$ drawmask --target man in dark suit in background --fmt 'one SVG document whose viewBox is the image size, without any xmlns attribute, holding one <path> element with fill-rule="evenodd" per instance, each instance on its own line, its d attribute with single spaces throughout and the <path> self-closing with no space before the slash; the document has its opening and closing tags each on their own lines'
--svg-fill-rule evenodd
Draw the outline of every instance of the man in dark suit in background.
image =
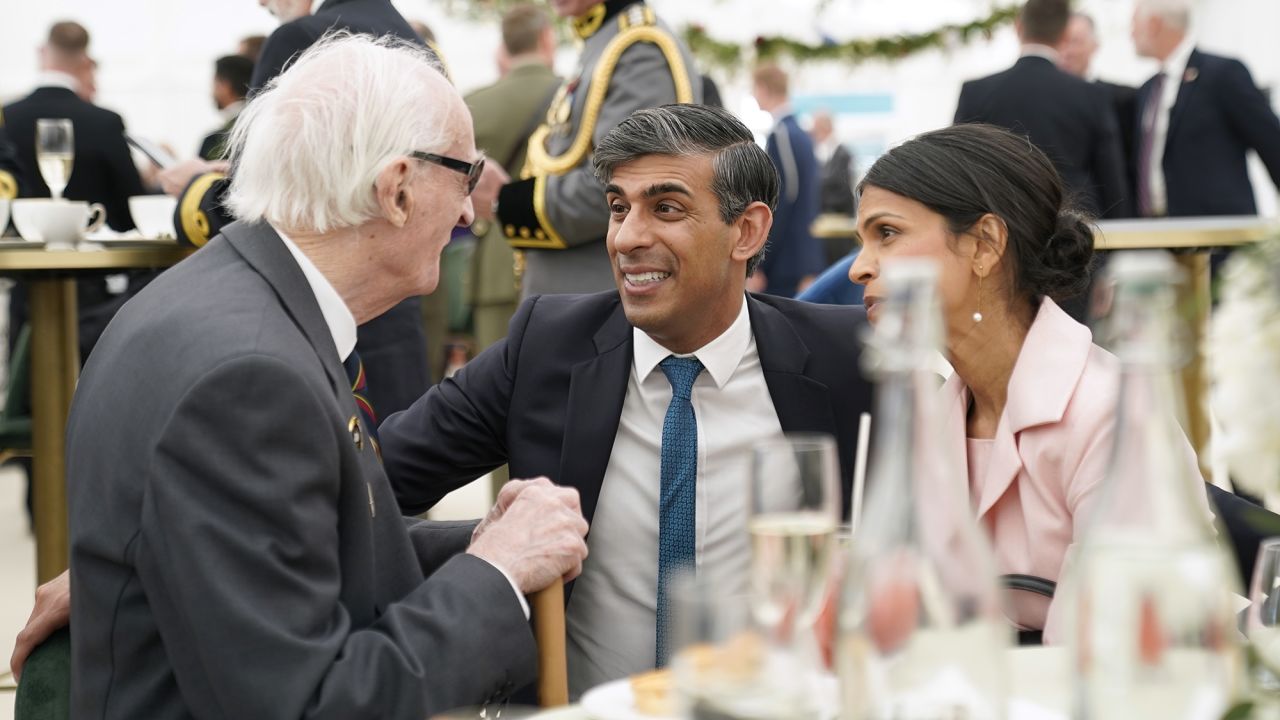
<svg viewBox="0 0 1280 720">
<path fill-rule="evenodd" d="M 1248 176 L 1246 158 L 1249 150 L 1256 150 L 1274 182 L 1280 186 L 1280 122 L 1264 94 L 1256 87 L 1247 68 L 1237 60 L 1198 51 L 1189 30 L 1191 16 L 1189 0 L 1139 0 L 1135 9 L 1132 32 L 1136 53 L 1159 61 L 1161 70 L 1139 89 L 1139 150 L 1136 156 L 1139 206 L 1142 216 L 1252 215 L 1257 212 L 1252 184 Z"/>
<path fill-rule="evenodd" d="M 821 168 L 820 212 L 837 214 L 851 217 L 857 212 L 853 183 L 855 170 L 853 155 L 834 133 L 834 123 L 830 112 L 821 111 L 814 114 L 810 135 L 814 144 L 815 154 Z M 852 237 L 831 237 L 822 239 L 826 264 L 830 265 L 854 250 L 857 244 Z"/>
<path fill-rule="evenodd" d="M 663 566 L 658 548 L 669 548 L 669 512 L 681 507 L 697 517 L 698 536 L 707 539 L 697 558 L 699 575 L 722 579 L 730 592 L 748 555 L 744 485 L 752 444 L 794 431 L 835 435 L 847 495 L 858 415 L 869 407 L 870 389 L 858 375 L 859 333 L 866 317 L 861 308 L 822 306 L 744 292 L 747 278 L 760 260 L 778 193 L 777 173 L 746 127 L 725 110 L 689 104 L 636 111 L 602 139 L 593 152 L 596 174 L 605 187 L 611 216 L 606 242 L 619 290 L 587 295 L 542 295 L 527 300 L 513 318 L 509 335 L 380 428 L 385 464 L 403 512 L 419 513 L 451 490 L 507 462 L 514 477 L 537 472 L 578 490 L 591 527 L 590 557 L 568 607 L 570 694 L 661 664 Z M 692 497 L 694 476 L 670 477 L 667 457 L 684 433 L 666 432 L 666 421 L 681 400 L 696 407 L 696 449 L 688 459 L 696 470 L 697 501 Z"/>
<path fill-rule="evenodd" d="M 66 437 L 71 540 L 72 716 L 186 718 L 215 712 L 229 717 L 424 718 L 451 708 L 499 700 L 536 674 L 536 652 L 522 595 L 575 575 L 586 551 L 576 492 L 541 481 L 512 485 L 482 525 L 405 523 L 377 458 L 377 435 L 360 392 L 363 372 L 354 349 L 357 323 L 434 286 L 451 228 L 472 221 L 468 164 L 479 162 L 465 105 L 423 48 L 394 47 L 357 35 L 316 46 L 245 112 L 245 144 L 269 143 L 276 153 L 257 157 L 234 152 L 239 172 L 228 195 L 241 217 L 197 254 L 163 274 L 122 311 L 86 367 L 76 391 Z M 343 186 L 346 172 L 375 177 L 370 185 Z M 280 163 L 307 170 L 295 177 L 278 173 Z"/>
<path fill-rule="evenodd" d="M 1132 202 L 1126 188 L 1123 154 L 1118 128 L 1110 99 L 1102 89 L 1060 70 L 1055 64 L 1060 60 L 1057 48 L 1063 36 L 1069 16 L 1068 0 L 1028 0 L 1020 12 L 1017 24 L 1023 54 L 1013 67 L 995 75 L 963 83 L 954 122 L 987 122 L 1025 135 L 1051 158 L 1069 188 L 1089 210 L 1110 218 L 1131 216 Z"/>
<path fill-rule="evenodd" d="M 130 196 L 144 194 L 143 187 L 126 142 L 124 124 L 119 115 L 78 98 L 76 76 L 90 60 L 87 53 L 89 33 L 76 22 L 58 22 L 51 27 L 46 44 L 41 49 L 41 75 L 36 89 L 29 95 L 4 107 L 3 111 L 7 130 L 17 149 L 28 185 L 27 197 L 49 197 L 50 191 L 39 171 L 36 161 L 36 119 L 64 118 L 72 120 L 75 152 L 73 168 L 63 196 L 68 199 L 102 203 L 107 211 L 107 223 L 118 232 L 134 228 L 127 201 Z"/>
<path fill-rule="evenodd" d="M 773 115 L 775 123 L 766 143 L 766 150 L 780 176 L 780 193 L 767 249 L 759 269 L 759 277 L 753 278 L 750 288 L 771 294 L 792 298 L 811 283 L 826 266 L 823 248 L 811 232 L 811 227 L 818 214 L 820 205 L 820 173 L 811 138 L 800 127 L 789 103 L 788 77 L 782 69 L 772 65 L 758 67 L 753 76 L 753 92 L 759 107 Z"/>
<path fill-rule="evenodd" d="M 1107 81 L 1097 77 L 1096 69 L 1092 67 L 1092 60 L 1099 46 L 1095 22 L 1090 15 L 1080 12 L 1072 12 L 1060 50 L 1060 68 L 1067 73 L 1093 83 L 1104 90 L 1110 98 L 1116 117 L 1124 158 L 1126 174 L 1126 189 L 1131 197 L 1136 197 L 1136 179 L 1134 175 L 1136 148 L 1137 112 L 1137 88 Z"/>
<path fill-rule="evenodd" d="M 270 0 L 266 5 L 283 23 L 268 37 L 254 71 L 250 87 L 251 93 L 265 86 L 294 57 L 306 49 L 330 29 L 377 36 L 390 35 L 420 46 L 423 42 L 388 0 L 326 0 L 312 13 L 312 0 Z M 407 407 L 430 386 L 426 338 L 424 334 L 420 298 L 410 298 L 359 328 L 359 349 L 369 374 L 369 397 L 375 409 L 383 416 Z M 180 240 L 200 247 L 232 219 L 221 201 L 230 183 L 225 173 L 198 158 L 161 173 L 166 190 L 181 197 L 175 215 L 175 227 Z"/>
<path fill-rule="evenodd" d="M 225 158 L 227 141 L 236 119 L 244 107 L 254 67 L 253 60 L 239 54 L 221 57 L 216 60 L 212 91 L 212 98 L 222 119 L 221 127 L 208 135 L 202 140 L 198 154 L 200 158 L 207 160 L 220 160 Z"/>
</svg>

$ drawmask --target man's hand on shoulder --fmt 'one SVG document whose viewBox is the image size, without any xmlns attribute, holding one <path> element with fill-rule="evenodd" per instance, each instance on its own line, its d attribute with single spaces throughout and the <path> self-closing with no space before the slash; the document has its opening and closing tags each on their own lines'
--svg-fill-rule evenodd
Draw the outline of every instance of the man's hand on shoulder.
<svg viewBox="0 0 1280 720">
<path fill-rule="evenodd" d="M 509 575 L 522 593 L 528 594 L 543 589 L 559 579 L 573 580 L 580 572 L 588 550 L 584 539 L 589 526 L 582 515 L 577 490 L 554 485 L 546 477 L 528 481 L 514 481 L 504 486 L 494 507 L 473 533 L 473 541 L 467 552 L 489 562 Z"/>
</svg>

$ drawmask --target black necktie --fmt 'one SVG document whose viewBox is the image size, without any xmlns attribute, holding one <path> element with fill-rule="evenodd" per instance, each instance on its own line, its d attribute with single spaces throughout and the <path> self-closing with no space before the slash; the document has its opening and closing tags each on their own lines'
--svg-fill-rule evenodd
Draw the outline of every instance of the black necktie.
<svg viewBox="0 0 1280 720">
<path fill-rule="evenodd" d="M 375 450 L 381 458 L 377 432 L 377 417 L 373 407 L 367 397 L 367 379 L 363 364 L 357 352 L 354 349 L 343 363 L 357 407 L 361 416 L 361 424 L 366 430 Z"/>
</svg>

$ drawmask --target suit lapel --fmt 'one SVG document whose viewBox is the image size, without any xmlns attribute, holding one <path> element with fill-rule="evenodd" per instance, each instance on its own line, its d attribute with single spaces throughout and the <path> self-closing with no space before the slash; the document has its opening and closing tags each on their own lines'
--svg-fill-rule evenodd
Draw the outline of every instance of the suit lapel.
<svg viewBox="0 0 1280 720">
<path fill-rule="evenodd" d="M 1168 145 L 1168 138 L 1172 138 L 1176 130 L 1192 96 L 1196 93 L 1199 85 L 1198 79 L 1202 57 L 1198 50 L 1193 50 L 1188 60 L 1187 66 L 1181 78 L 1168 78 L 1167 81 L 1179 82 L 1179 90 L 1173 106 L 1171 110 L 1166 138 L 1166 149 Z"/>
<path fill-rule="evenodd" d="M 633 357 L 631 337 L 632 329 L 619 302 L 614 311 L 593 337 L 597 356 L 572 367 L 563 440 L 559 483 L 578 488 L 584 515 L 591 522 L 611 454 L 626 394 Z"/>
<path fill-rule="evenodd" d="M 824 433 L 836 437 L 837 429 L 828 386 L 806 375 L 805 372 L 810 351 L 783 314 L 776 309 L 748 295 L 747 300 L 752 329 L 763 373 L 782 429 L 787 433 Z"/>
</svg>

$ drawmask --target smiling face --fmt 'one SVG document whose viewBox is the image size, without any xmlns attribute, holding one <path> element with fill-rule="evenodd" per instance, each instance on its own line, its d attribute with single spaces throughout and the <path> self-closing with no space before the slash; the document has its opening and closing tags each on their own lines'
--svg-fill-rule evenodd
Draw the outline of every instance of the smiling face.
<svg viewBox="0 0 1280 720">
<path fill-rule="evenodd" d="M 949 338 L 967 334 L 974 326 L 972 314 L 979 306 L 974 257 L 978 249 L 976 239 L 968 234 L 957 236 L 950 232 L 945 218 L 919 202 L 874 186 L 865 186 L 858 209 L 857 227 L 863 246 L 849 272 L 850 281 L 864 286 L 864 298 L 870 322 L 877 323 L 879 312 L 878 303 L 884 299 L 880 283 L 880 264 L 885 258 L 920 257 L 932 259 L 939 264 L 939 294 Z"/>
<path fill-rule="evenodd" d="M 626 315 L 630 323 L 673 352 L 684 353 L 695 351 L 727 329 L 740 310 L 745 290 L 746 264 L 764 242 L 768 229 L 768 208 L 757 202 L 738 220 L 727 225 L 721 216 L 718 199 L 711 189 L 714 174 L 710 155 L 645 155 L 615 168 L 605 191 L 611 215 L 606 242 Z M 763 234 L 758 227 L 764 217 Z"/>
</svg>

